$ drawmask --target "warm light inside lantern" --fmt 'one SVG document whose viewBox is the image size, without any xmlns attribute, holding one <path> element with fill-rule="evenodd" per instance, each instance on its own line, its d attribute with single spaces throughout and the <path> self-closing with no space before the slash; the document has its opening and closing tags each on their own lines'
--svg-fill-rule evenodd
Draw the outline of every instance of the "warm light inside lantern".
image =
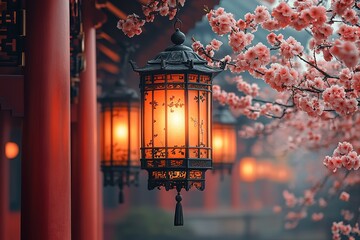
<svg viewBox="0 0 360 240">
<path fill-rule="evenodd" d="M 209 83 L 211 77 L 194 74 L 185 75 L 183 74 L 157 74 L 152 76 L 145 76 L 144 81 L 146 85 L 143 96 L 142 115 L 142 167 L 149 169 L 150 178 L 158 180 L 163 179 L 183 181 L 184 179 L 203 180 L 205 170 L 211 166 L 210 158 L 211 154 L 210 146 L 211 140 L 211 98 L 210 85 L 204 85 Z M 204 171 L 179 171 L 177 169 L 195 168 L 203 166 Z M 189 184 L 203 186 L 202 181 L 185 182 L 184 188 L 189 188 Z M 185 89 L 185 77 L 190 82 L 194 83 Z M 195 159 L 202 159 L 192 166 L 186 162 L 195 161 Z M 199 81 L 203 84 L 199 87 Z M 161 185 L 162 183 L 153 183 Z"/>
<path fill-rule="evenodd" d="M 17 144 L 14 142 L 7 142 L 5 145 L 5 154 L 6 158 L 11 159 L 13 159 L 17 157 L 19 152 L 19 148 Z"/>
<path fill-rule="evenodd" d="M 256 161 L 254 158 L 248 157 L 246 157 L 242 159 L 241 158 L 239 166 L 240 170 L 240 176 L 242 180 L 250 182 L 256 180 Z"/>
<path fill-rule="evenodd" d="M 213 136 L 213 149 L 216 151 L 214 152 L 219 152 L 223 146 L 223 140 L 220 136 L 216 136 L 214 133 L 215 136 Z"/>
<path fill-rule="evenodd" d="M 121 123 L 114 127 L 116 128 L 114 130 L 115 134 L 115 138 L 117 141 L 121 141 L 124 140 L 128 138 L 128 130 L 125 124 L 121 124 Z"/>
<path fill-rule="evenodd" d="M 103 131 L 101 135 L 102 157 L 103 164 L 108 165 L 119 165 L 117 166 L 128 165 L 128 161 L 134 162 L 138 162 L 139 156 L 139 111 L 137 103 L 125 103 L 109 107 L 111 106 L 103 108 L 102 117 L 102 125 Z"/>
</svg>

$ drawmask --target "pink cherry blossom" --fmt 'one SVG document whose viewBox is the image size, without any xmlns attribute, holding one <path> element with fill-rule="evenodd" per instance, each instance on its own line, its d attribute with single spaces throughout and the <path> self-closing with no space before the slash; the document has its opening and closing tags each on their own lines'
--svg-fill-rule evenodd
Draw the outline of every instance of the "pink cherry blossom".
<svg viewBox="0 0 360 240">
<path fill-rule="evenodd" d="M 335 56 L 342 61 L 349 68 L 353 68 L 358 64 L 359 60 L 359 51 L 355 43 L 348 41 L 342 41 L 338 39 L 334 41 L 334 45 L 330 48 L 330 53 Z"/>
<path fill-rule="evenodd" d="M 280 213 L 282 210 L 281 206 L 276 205 L 276 206 L 273 207 L 273 212 L 276 213 Z"/>
<path fill-rule="evenodd" d="M 343 216 L 344 220 L 349 221 L 351 221 L 354 217 L 354 213 L 353 213 L 348 210 L 341 210 L 341 215 Z"/>
<path fill-rule="evenodd" d="M 289 37 L 286 41 L 281 42 L 280 47 L 280 52 L 283 57 L 287 58 L 291 58 L 302 53 L 303 52 L 303 48 L 300 43 L 296 41 L 293 37 Z"/>
<path fill-rule="evenodd" d="M 267 8 L 264 6 L 258 6 L 255 10 L 255 18 L 254 16 L 255 23 L 261 24 L 262 22 L 267 21 L 271 17 L 269 12 Z"/>
<path fill-rule="evenodd" d="M 290 207 L 290 208 L 294 207 L 297 203 L 298 201 L 294 194 L 291 193 L 285 190 L 283 192 L 283 196 L 285 200 L 286 204 L 286 206 Z"/>
<path fill-rule="evenodd" d="M 223 35 L 231 32 L 233 28 L 237 27 L 236 26 L 236 22 L 232 14 L 225 12 L 223 8 L 219 8 L 216 10 L 211 10 L 211 12 L 207 14 L 208 19 L 213 31 L 219 35 Z"/>
<path fill-rule="evenodd" d="M 324 208 L 325 207 L 327 206 L 327 203 L 324 198 L 319 198 L 318 202 L 320 207 Z"/>
<path fill-rule="evenodd" d="M 350 197 L 350 195 L 348 193 L 343 191 L 340 195 L 339 198 L 340 200 L 348 202 L 346 201 L 349 201 Z"/>
<path fill-rule="evenodd" d="M 134 35 L 138 35 L 142 32 L 141 28 L 145 23 L 145 21 L 140 19 L 136 14 L 132 14 L 134 15 L 129 15 L 126 20 L 119 20 L 117 26 L 117 28 L 122 30 L 128 37 L 133 37 Z"/>
<path fill-rule="evenodd" d="M 221 41 L 214 39 L 210 42 L 210 43 L 213 49 L 215 50 L 219 50 L 220 47 L 223 43 Z"/>
<path fill-rule="evenodd" d="M 351 26 L 346 24 L 343 24 L 339 27 L 338 32 L 339 36 L 340 34 L 340 39 L 345 41 L 349 41 L 354 42 L 358 40 L 359 40 L 360 35 L 360 31 L 359 27 L 355 26 Z"/>
<path fill-rule="evenodd" d="M 336 14 L 341 15 L 343 15 L 346 10 L 347 9 L 354 5 L 355 1 L 353 0 L 333 0 L 332 3 L 332 8 Z"/>
<path fill-rule="evenodd" d="M 312 220 L 315 221 L 319 221 L 323 219 L 324 218 L 324 214 L 322 213 L 313 213 L 312 216 Z"/>
<path fill-rule="evenodd" d="M 250 33 L 245 33 L 241 31 L 239 32 L 231 33 L 229 36 L 229 46 L 231 46 L 234 52 L 239 52 L 241 51 L 253 41 L 254 35 Z"/>
</svg>

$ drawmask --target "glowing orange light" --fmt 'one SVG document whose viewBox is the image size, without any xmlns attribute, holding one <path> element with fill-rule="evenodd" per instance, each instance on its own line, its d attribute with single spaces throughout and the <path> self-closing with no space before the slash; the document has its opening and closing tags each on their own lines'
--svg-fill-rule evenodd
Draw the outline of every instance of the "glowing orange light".
<svg viewBox="0 0 360 240">
<path fill-rule="evenodd" d="M 235 161 L 236 157 L 236 132 L 235 127 L 234 125 L 214 123 L 213 130 L 213 162 L 216 163 L 232 163 Z"/>
<path fill-rule="evenodd" d="M 244 157 L 246 158 L 241 159 L 239 164 L 240 174 L 241 179 L 245 181 L 251 182 L 256 180 L 256 161 L 254 158 L 248 157 Z"/>
<path fill-rule="evenodd" d="M 103 129 L 101 137 L 102 157 L 103 164 L 108 165 L 112 164 L 117 165 L 126 165 L 132 161 L 134 165 L 138 165 L 139 151 L 139 111 L 136 104 L 134 104 L 133 108 L 130 109 L 125 106 L 117 106 L 112 108 L 105 108 L 102 114 L 102 119 Z"/>
<path fill-rule="evenodd" d="M 11 159 L 13 159 L 17 157 L 19 152 L 19 148 L 17 144 L 13 142 L 7 142 L 5 145 L 5 154 L 6 158 Z"/>
<path fill-rule="evenodd" d="M 291 171 L 289 167 L 285 165 L 279 165 L 274 167 L 274 171 L 272 173 L 272 180 L 278 182 L 283 183 L 287 182 L 291 179 L 291 175 L 292 175 Z"/>
<path fill-rule="evenodd" d="M 257 178 L 262 179 L 266 179 L 271 178 L 273 169 L 272 163 L 269 161 L 259 161 L 258 163 L 257 161 L 256 172 Z"/>
<path fill-rule="evenodd" d="M 159 186 L 165 186 L 166 189 L 178 188 L 185 188 L 187 191 L 192 185 L 202 190 L 204 186 L 205 171 L 211 167 L 211 105 L 210 84 L 204 88 L 203 84 L 211 82 L 211 78 L 205 75 L 189 74 L 169 74 L 164 74 L 146 75 L 143 82 L 144 86 L 142 109 L 142 127 L 141 156 L 142 168 L 149 170 L 149 190 Z M 168 178 L 175 182 L 168 184 L 164 184 Z M 201 82 L 201 87 L 196 86 Z M 185 84 L 190 84 L 188 89 Z M 185 170 L 179 172 L 178 169 Z"/>
<path fill-rule="evenodd" d="M 219 136 L 215 136 L 215 135 L 214 133 L 213 140 L 213 147 L 216 152 L 219 152 L 223 146 L 223 141 L 221 137 Z"/>
<path fill-rule="evenodd" d="M 128 136 L 128 129 L 127 129 L 125 124 L 117 124 L 119 125 L 115 126 L 114 131 L 115 135 L 115 139 L 117 139 L 121 141 L 122 140 L 127 138 Z"/>
</svg>

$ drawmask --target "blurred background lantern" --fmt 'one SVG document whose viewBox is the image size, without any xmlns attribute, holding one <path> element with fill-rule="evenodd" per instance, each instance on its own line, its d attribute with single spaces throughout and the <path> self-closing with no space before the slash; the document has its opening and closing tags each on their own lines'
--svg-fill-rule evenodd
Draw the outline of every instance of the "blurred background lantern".
<svg viewBox="0 0 360 240">
<path fill-rule="evenodd" d="M 124 202 L 123 189 L 124 185 L 130 186 L 132 184 L 137 185 L 140 167 L 139 156 L 139 147 L 140 143 L 139 138 L 139 123 L 140 119 L 139 98 L 135 90 L 128 88 L 123 81 L 119 80 L 113 88 L 103 94 L 99 99 L 102 108 L 101 115 L 101 131 L 100 135 L 101 153 L 101 168 L 104 175 L 104 186 L 110 185 L 111 186 L 118 185 L 120 190 L 119 197 L 119 203 Z"/>
<path fill-rule="evenodd" d="M 212 127 L 213 135 L 213 169 L 220 172 L 222 177 L 224 171 L 228 171 L 230 173 L 233 165 L 236 159 L 237 145 L 236 123 L 236 119 L 232 115 L 230 111 L 224 106 L 220 106 L 214 111 L 213 118 L 213 129 Z"/>
<path fill-rule="evenodd" d="M 171 39 L 174 44 L 157 55 L 153 60 L 149 60 L 146 66 L 142 68 L 138 68 L 135 63 L 131 62 L 134 70 L 140 74 L 140 84 L 142 111 L 141 118 L 141 168 L 148 170 L 148 190 L 163 187 L 167 190 L 176 189 L 178 193 L 176 197 L 176 207 L 174 225 L 183 225 L 181 198 L 180 192 L 183 187 L 187 191 L 193 186 L 200 190 L 205 189 L 205 171 L 212 167 L 211 155 L 212 101 L 212 76 L 222 70 L 212 68 L 190 48 L 184 45 L 185 35 L 177 28 Z"/>
<path fill-rule="evenodd" d="M 257 166 L 256 159 L 251 157 L 245 157 L 240 160 L 239 168 L 240 172 L 240 179 L 247 182 L 252 182 L 256 180 L 256 170 Z"/>
</svg>

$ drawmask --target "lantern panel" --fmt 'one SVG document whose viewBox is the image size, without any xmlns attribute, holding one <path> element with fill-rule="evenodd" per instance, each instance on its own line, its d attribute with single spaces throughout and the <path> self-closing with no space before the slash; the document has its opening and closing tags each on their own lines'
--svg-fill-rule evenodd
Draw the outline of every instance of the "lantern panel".
<svg viewBox="0 0 360 240">
<path fill-rule="evenodd" d="M 211 136 L 209 133 L 211 133 L 211 127 L 208 113 L 209 107 L 207 106 L 211 106 L 211 103 L 209 103 L 209 99 L 208 94 L 206 91 L 199 91 L 198 100 L 197 100 L 199 108 L 199 128 L 200 140 L 199 144 L 200 150 L 199 158 L 211 158 L 209 148 L 211 148 L 211 144 L 209 140 L 210 140 Z M 200 76 L 200 80 L 201 78 L 203 76 Z"/>
<path fill-rule="evenodd" d="M 110 103 L 103 103 L 103 108 L 101 115 L 101 120 L 102 132 L 100 140 L 101 140 L 101 147 L 102 165 L 110 166 L 118 166 L 118 167 L 131 165 L 132 166 L 138 166 L 139 150 L 139 103 L 135 102 L 116 103 L 112 102 Z"/>
<path fill-rule="evenodd" d="M 213 132 L 213 162 L 217 164 L 218 163 L 233 163 L 236 158 L 236 130 L 234 125 L 230 125 L 214 123 Z"/>
<path fill-rule="evenodd" d="M 142 84 L 143 94 L 143 119 L 142 131 L 143 139 L 141 149 L 141 166 L 149 171 L 149 188 L 151 189 L 157 186 L 164 186 L 168 189 L 181 187 L 189 189 L 191 185 L 195 185 L 200 188 L 204 189 L 205 170 L 211 167 L 211 79 L 208 75 L 171 73 L 169 74 L 159 74 L 143 76 Z"/>
<path fill-rule="evenodd" d="M 185 125 L 185 101 L 184 90 L 167 90 L 167 100 L 166 104 L 167 108 L 167 119 L 165 127 L 167 130 L 167 143 L 166 145 L 168 148 L 167 158 L 183 158 L 185 155 L 185 132 L 186 134 Z"/>
<path fill-rule="evenodd" d="M 165 148 L 162 148 L 166 145 L 165 126 L 165 93 L 162 91 L 154 91 L 152 95 L 153 99 L 150 105 L 146 106 L 145 105 L 145 109 L 152 109 L 152 113 L 146 116 L 153 116 L 148 118 L 152 123 L 152 127 L 143 130 L 150 132 L 152 129 L 152 137 L 151 142 L 145 142 L 148 144 L 153 143 L 154 151 L 152 152 L 153 156 L 152 157 L 157 159 L 161 158 L 165 158 Z"/>
<path fill-rule="evenodd" d="M 150 117 L 142 118 L 142 142 L 141 146 L 146 147 L 142 153 L 142 157 L 147 158 L 152 158 L 153 137 L 153 129 L 152 131 L 153 125 L 153 120 L 151 116 L 153 115 L 153 108 L 148 106 L 152 106 L 153 102 L 153 92 L 151 91 L 146 91 L 144 95 L 143 105 L 142 109 L 143 113 L 144 116 L 148 116 Z"/>
<path fill-rule="evenodd" d="M 129 128 L 130 115 L 127 108 L 123 106 L 117 106 L 113 108 L 112 119 L 112 153 L 114 164 L 121 166 L 125 166 L 128 164 L 129 156 Z"/>
<path fill-rule="evenodd" d="M 140 118 L 139 103 L 137 102 L 135 103 L 131 103 L 133 107 L 131 107 L 130 112 L 130 162 L 131 166 L 140 166 L 140 160 L 139 162 L 140 155 L 139 151 L 140 147 L 140 138 L 139 140 L 140 134 L 139 128 L 140 124 L 139 125 Z"/>
<path fill-rule="evenodd" d="M 200 133 L 199 135 L 200 130 L 199 125 L 197 119 L 199 118 L 198 115 L 199 108 L 198 104 L 189 104 L 188 114 L 189 116 L 190 121 L 191 121 L 189 125 L 189 158 L 198 158 L 199 156 L 199 150 L 198 148 L 200 140 Z M 189 90 L 188 95 L 188 101 L 192 101 L 190 100 L 195 99 L 198 97 L 198 91 Z"/>
<path fill-rule="evenodd" d="M 101 140 L 101 146 L 102 158 L 103 164 L 108 165 L 110 164 L 111 158 L 111 110 L 110 106 L 105 106 L 103 107 L 103 111 L 101 114 L 102 129 Z"/>
</svg>

